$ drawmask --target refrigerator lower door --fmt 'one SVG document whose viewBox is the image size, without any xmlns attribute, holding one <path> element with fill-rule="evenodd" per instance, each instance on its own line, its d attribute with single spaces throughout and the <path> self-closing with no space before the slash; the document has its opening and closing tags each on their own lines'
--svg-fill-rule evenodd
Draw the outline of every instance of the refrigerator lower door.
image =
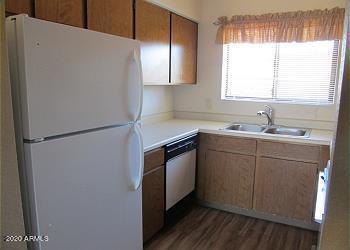
<svg viewBox="0 0 350 250">
<path fill-rule="evenodd" d="M 134 138 L 133 125 L 128 125 L 82 134 L 31 144 L 25 144 L 25 153 L 29 193 L 33 195 L 30 205 L 35 215 L 36 224 L 32 225 L 39 236 L 48 236 L 48 241 L 39 242 L 37 248 L 43 250 L 77 250 L 118 249 L 133 250 L 142 249 L 142 192 L 141 187 L 135 190 L 133 181 L 131 177 L 139 172 L 140 166 L 131 166 L 128 159 L 128 148 L 134 149 L 137 156 L 142 146 L 135 138 L 130 140 L 130 136 Z M 133 146 L 126 145 L 133 142 Z"/>
</svg>

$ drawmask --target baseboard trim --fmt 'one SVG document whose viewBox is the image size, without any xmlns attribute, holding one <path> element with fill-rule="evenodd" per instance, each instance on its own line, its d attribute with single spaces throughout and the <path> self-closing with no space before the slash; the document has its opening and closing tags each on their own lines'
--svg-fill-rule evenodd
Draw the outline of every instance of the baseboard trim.
<svg viewBox="0 0 350 250">
<path fill-rule="evenodd" d="M 232 206 L 230 205 L 226 205 L 218 204 L 201 200 L 196 200 L 199 205 L 224 211 L 238 214 L 246 216 L 274 222 L 288 225 L 297 227 L 314 231 L 319 231 L 320 225 L 319 223 L 315 222 L 309 223 L 297 220 L 291 219 L 286 218 L 281 216 L 262 213 L 262 212 L 255 211 Z"/>
</svg>

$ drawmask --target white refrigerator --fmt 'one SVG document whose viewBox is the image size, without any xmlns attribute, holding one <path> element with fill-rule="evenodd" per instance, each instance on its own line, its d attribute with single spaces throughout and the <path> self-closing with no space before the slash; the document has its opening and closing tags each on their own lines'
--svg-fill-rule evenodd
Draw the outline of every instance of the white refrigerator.
<svg viewBox="0 0 350 250">
<path fill-rule="evenodd" d="M 141 117 L 143 84 L 138 41 L 32 18 L 25 15 L 19 15 L 7 18 L 6 27 L 13 99 L 22 197 L 24 204 L 24 213 L 27 236 L 37 236 L 28 240 L 30 248 L 45 250 L 110 250 L 114 249 L 131 250 L 142 249 L 142 194 L 141 187 L 143 171 L 143 144 L 138 121 Z"/>
</svg>

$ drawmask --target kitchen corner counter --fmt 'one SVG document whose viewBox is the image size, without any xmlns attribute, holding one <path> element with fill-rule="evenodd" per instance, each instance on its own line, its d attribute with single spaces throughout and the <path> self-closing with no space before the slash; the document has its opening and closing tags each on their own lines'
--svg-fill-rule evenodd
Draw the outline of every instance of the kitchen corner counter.
<svg viewBox="0 0 350 250">
<path fill-rule="evenodd" d="M 301 137 L 301 138 L 277 135 L 273 135 L 257 133 L 236 131 L 230 131 L 220 130 L 220 129 L 228 126 L 231 122 L 221 122 L 197 120 L 171 119 L 169 120 L 142 125 L 142 130 L 144 142 L 144 151 L 146 152 L 165 145 L 187 136 L 198 133 L 198 132 L 232 136 L 262 139 L 303 143 L 326 145 L 330 145 L 332 139 L 333 133 L 327 130 L 322 130 L 312 129 L 310 137 L 306 138 Z"/>
<path fill-rule="evenodd" d="M 198 133 L 200 128 L 214 131 L 219 129 L 228 125 L 230 123 L 224 122 L 219 122 L 196 120 L 171 119 L 171 120 L 142 125 L 142 129 L 144 144 L 144 151 L 146 152 L 159 147 L 163 146 L 167 144 L 175 141 L 184 137 Z"/>
</svg>

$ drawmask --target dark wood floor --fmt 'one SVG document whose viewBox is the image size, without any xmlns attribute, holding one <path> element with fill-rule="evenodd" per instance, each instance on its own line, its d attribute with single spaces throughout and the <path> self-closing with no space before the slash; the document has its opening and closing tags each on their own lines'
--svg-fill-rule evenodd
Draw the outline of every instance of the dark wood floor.
<svg viewBox="0 0 350 250">
<path fill-rule="evenodd" d="M 252 218 L 208 208 L 193 206 L 190 210 L 188 214 L 173 226 L 163 230 L 144 246 L 147 249 L 177 249 L 181 250 L 194 249 L 202 250 L 206 249 L 215 250 L 225 249 L 254 250 L 310 250 L 317 242 L 317 233 L 312 231 L 305 230 L 294 227 Z"/>
</svg>

